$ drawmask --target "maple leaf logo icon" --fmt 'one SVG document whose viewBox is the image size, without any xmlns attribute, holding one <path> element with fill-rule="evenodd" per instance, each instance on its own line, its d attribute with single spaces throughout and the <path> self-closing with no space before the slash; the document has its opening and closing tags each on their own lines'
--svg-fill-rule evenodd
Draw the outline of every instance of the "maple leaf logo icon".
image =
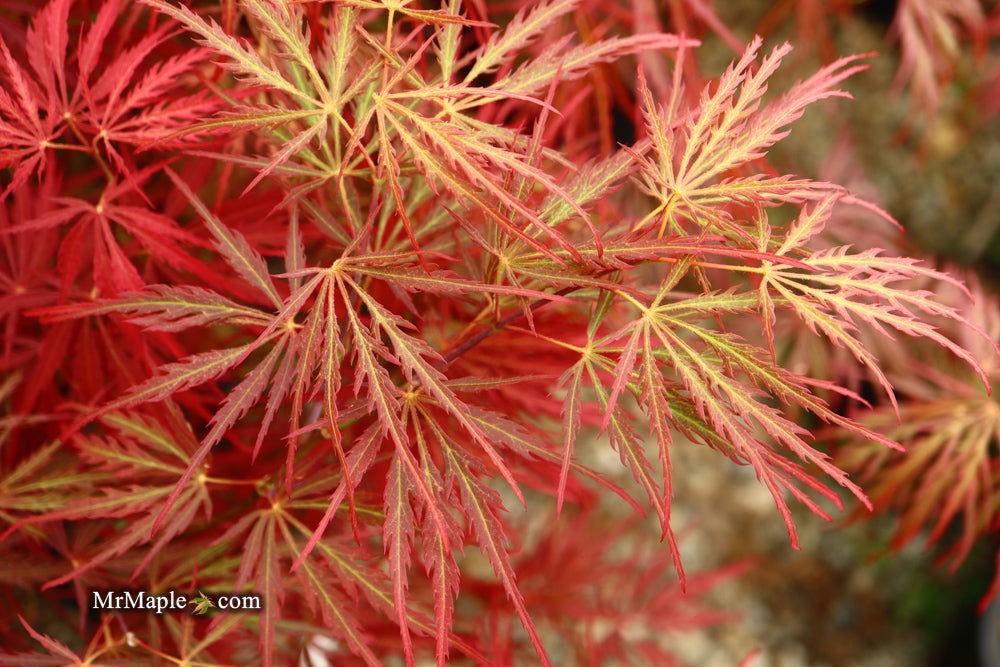
<svg viewBox="0 0 1000 667">
<path fill-rule="evenodd" d="M 194 605 L 192 612 L 193 615 L 202 615 L 206 613 L 208 609 L 216 607 L 216 605 L 209 597 L 199 590 L 199 594 L 198 597 L 193 598 L 189 601 L 189 605 Z"/>
</svg>

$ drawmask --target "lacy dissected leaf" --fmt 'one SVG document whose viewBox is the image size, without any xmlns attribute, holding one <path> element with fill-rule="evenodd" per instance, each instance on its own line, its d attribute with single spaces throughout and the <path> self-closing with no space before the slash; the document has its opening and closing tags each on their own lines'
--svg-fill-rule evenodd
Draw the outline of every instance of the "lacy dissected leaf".
<svg viewBox="0 0 1000 667">
<path fill-rule="evenodd" d="M 117 535 L 88 554 L 86 560 L 71 571 L 46 583 L 45 588 L 57 586 L 75 579 L 134 548 L 152 542 L 133 574 L 134 578 L 164 546 L 186 530 L 200 510 L 210 513 L 211 503 L 206 489 L 201 480 L 184 488 L 156 539 L 152 538 L 153 524 L 160 512 L 159 505 L 174 487 L 174 480 L 183 470 L 194 444 L 185 426 L 171 428 L 135 413 L 118 412 L 105 415 L 100 421 L 111 430 L 108 436 L 76 435 L 75 439 L 83 457 L 96 467 L 110 469 L 114 473 L 93 478 L 95 492 L 76 492 L 58 507 L 26 518 L 11 526 L 5 536 L 22 527 L 58 521 L 129 517 L 129 523 Z M 134 485 L 124 488 L 114 486 L 114 480 L 124 474 L 136 472 L 160 478 L 161 485 Z"/>
<path fill-rule="evenodd" d="M 267 62 L 256 52 L 230 35 L 226 34 L 218 24 L 211 20 L 206 20 L 190 9 L 184 6 L 176 6 L 163 0 L 140 0 L 145 4 L 174 19 L 198 36 L 199 41 L 216 53 L 228 59 L 226 66 L 250 80 L 286 93 L 294 97 L 303 97 L 308 100 L 309 96 L 301 92 L 294 83 L 289 81 L 274 63 Z M 261 6 L 265 3 L 259 2 L 255 5 Z"/>
<path fill-rule="evenodd" d="M 257 309 L 239 304 L 210 290 L 192 286 L 149 285 L 141 292 L 120 294 L 117 298 L 90 303 L 80 303 L 37 309 L 31 312 L 46 322 L 56 322 L 111 313 L 121 314 L 135 324 L 148 330 L 175 332 L 198 326 L 207 326 L 224 323 L 243 326 L 267 327 L 272 316 Z"/>
<path fill-rule="evenodd" d="M 494 71 L 510 56 L 531 42 L 554 21 L 574 9 L 578 0 L 553 0 L 536 4 L 530 11 L 525 7 L 505 26 L 504 30 L 494 33 L 488 42 L 482 46 L 474 55 L 471 67 L 465 76 L 465 81 L 470 82 L 480 75 Z"/>
<path fill-rule="evenodd" d="M 459 451 L 446 442 L 442 442 L 450 474 L 454 475 L 464 506 L 483 553 L 489 561 L 513 605 L 543 665 L 551 665 L 516 583 L 516 578 L 506 548 L 503 544 L 503 530 L 494 509 L 501 504 L 496 492 L 483 484 L 476 476 L 471 462 Z"/>
<path fill-rule="evenodd" d="M 242 234 L 225 226 L 172 170 L 167 169 L 167 173 L 178 188 L 188 199 L 208 227 L 215 240 L 216 247 L 233 269 L 247 282 L 268 298 L 275 306 L 280 307 L 282 302 L 261 255 L 248 243 Z"/>
<path fill-rule="evenodd" d="M 24 628 L 34 640 L 41 644 L 49 653 L 48 655 L 35 653 L 14 655 L 10 654 L 0 654 L 1 658 L 13 665 L 52 665 L 67 666 L 76 665 L 81 666 L 91 664 L 89 659 L 82 658 L 65 645 L 49 636 L 38 632 L 19 614 L 18 619 Z"/>
<path fill-rule="evenodd" d="M 896 512 L 899 518 L 891 544 L 899 550 L 917 538 L 943 545 L 939 558 L 954 569 L 967 559 L 977 540 L 990 531 L 995 524 L 997 503 L 997 475 L 992 452 L 1000 438 L 1000 413 L 996 399 L 986 395 L 975 379 L 973 370 L 928 341 L 918 350 L 905 350 L 886 364 L 886 370 L 908 399 L 900 405 L 898 413 L 886 405 L 864 417 L 865 424 L 899 441 L 907 450 L 903 453 L 882 450 L 865 435 L 830 431 L 828 435 L 850 437 L 847 446 L 838 454 L 838 464 L 857 472 L 867 484 L 876 511 Z M 958 308 L 961 314 L 987 335 L 984 339 L 959 321 L 942 320 L 942 329 L 959 340 L 966 339 L 966 345 L 993 383 L 997 382 L 1000 359 L 990 344 L 1000 338 L 1000 314 L 995 296 L 986 292 L 978 282 L 971 279 L 969 287 L 976 302 L 965 302 L 959 289 L 937 289 L 940 299 Z M 983 610 L 998 592 L 998 576 L 995 572 L 992 586 L 979 603 Z"/>
<path fill-rule="evenodd" d="M 653 33 L 610 39 L 587 45 L 581 45 L 565 50 L 565 40 L 550 47 L 537 57 L 496 82 L 491 87 L 511 93 L 523 94 L 536 92 L 548 86 L 550 81 L 557 75 L 562 82 L 580 77 L 596 64 L 615 60 L 624 55 L 651 50 L 676 49 L 682 46 L 691 47 L 700 44 L 697 40 L 683 39 L 675 35 Z"/>
<path fill-rule="evenodd" d="M 908 289 L 905 282 L 920 277 L 954 284 L 955 280 L 947 275 L 922 265 L 916 259 L 882 256 L 882 250 L 874 249 L 853 253 L 848 245 L 803 254 L 801 245 L 821 230 L 830 215 L 835 196 L 806 209 L 792 225 L 777 251 L 781 255 L 799 256 L 809 271 L 801 271 L 788 267 L 767 266 L 762 275 L 760 290 L 771 292 L 795 312 L 813 332 L 820 333 L 837 345 L 847 349 L 870 370 L 895 404 L 892 387 L 873 354 L 854 333 L 859 322 L 891 338 L 891 329 L 916 338 L 925 338 L 950 351 L 968 363 L 988 387 L 989 381 L 978 360 L 969 352 L 939 332 L 925 317 L 942 317 L 962 323 L 974 331 L 983 332 L 955 308 L 936 301 L 930 290 Z M 774 321 L 774 302 L 761 299 L 766 325 Z"/>
<path fill-rule="evenodd" d="M 27 457 L 0 479 L 0 519 L 17 526 L 18 515 L 23 512 L 43 512 L 56 509 L 63 506 L 78 493 L 80 488 L 93 481 L 105 481 L 107 476 L 100 473 L 83 474 L 68 470 L 56 456 L 62 445 L 57 441 L 38 448 L 31 456 Z"/>
<path fill-rule="evenodd" d="M 644 80 L 640 80 L 643 115 L 649 137 L 649 154 L 642 158 L 641 178 L 646 192 L 658 200 L 658 205 L 636 226 L 657 229 L 660 236 L 668 229 L 677 233 L 691 225 L 698 229 L 721 231 L 729 229 L 743 234 L 722 204 L 730 202 L 749 202 L 767 205 L 819 198 L 839 186 L 783 176 L 770 177 L 760 174 L 738 177 L 729 176 L 734 170 L 765 156 L 769 147 L 789 134 L 787 127 L 801 116 L 807 106 L 825 98 L 849 96 L 835 87 L 850 76 L 863 70 L 867 66 L 854 64 L 861 56 L 843 58 L 823 68 L 776 99 L 763 105 L 762 98 L 767 89 L 767 83 L 791 48 L 787 43 L 775 48 L 753 69 L 762 41 L 758 36 L 749 45 L 739 61 L 732 63 L 716 84 L 703 90 L 697 108 L 689 110 L 680 107 L 676 90 L 669 106 L 662 108 L 654 102 Z"/>
<path fill-rule="evenodd" d="M 36 13 L 24 37 L 29 66 L 17 63 L 6 42 L 0 40 L 0 65 L 11 93 L 0 94 L 0 165 L 15 165 L 13 178 L 3 197 L 24 183 L 30 175 L 44 169 L 53 150 L 89 153 L 111 179 L 113 166 L 120 174 L 131 175 L 134 170 L 131 153 L 122 148 L 127 145 L 148 147 L 219 107 L 205 91 L 185 95 L 178 84 L 208 57 L 208 49 L 191 49 L 182 54 L 150 63 L 151 57 L 172 32 L 168 24 L 139 36 L 128 46 L 98 67 L 105 46 L 121 10 L 121 2 L 108 0 L 102 4 L 93 23 L 78 41 L 68 28 L 71 0 L 53 0 Z M 76 78 L 70 76 L 69 61 L 77 58 Z"/>
<path fill-rule="evenodd" d="M 249 582 L 253 582 L 254 589 L 262 594 L 265 600 L 259 640 L 264 665 L 272 665 L 275 653 L 275 633 L 277 624 L 281 617 L 281 610 L 286 591 L 285 573 L 279 562 L 284 552 L 281 533 L 283 520 L 278 508 L 261 510 L 247 514 L 227 532 L 218 538 L 219 543 L 235 537 L 248 530 L 242 549 L 242 556 L 235 583 L 236 590 L 243 590 Z"/>
</svg>

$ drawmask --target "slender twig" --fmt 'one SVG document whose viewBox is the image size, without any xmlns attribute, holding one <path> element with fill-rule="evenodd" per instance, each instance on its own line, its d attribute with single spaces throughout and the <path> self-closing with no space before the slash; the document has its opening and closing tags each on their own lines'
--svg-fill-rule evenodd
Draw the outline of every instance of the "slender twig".
<svg viewBox="0 0 1000 667">
<path fill-rule="evenodd" d="M 440 371 L 466 352 L 477 346 L 491 336 L 499 332 L 511 324 L 526 316 L 526 309 L 521 309 L 502 318 L 492 325 L 485 328 L 443 356 L 442 360 L 435 365 Z M 552 301 L 545 299 L 538 299 L 527 309 L 533 312 Z M 555 293 L 556 296 L 565 296 L 583 287 L 567 287 Z"/>
</svg>

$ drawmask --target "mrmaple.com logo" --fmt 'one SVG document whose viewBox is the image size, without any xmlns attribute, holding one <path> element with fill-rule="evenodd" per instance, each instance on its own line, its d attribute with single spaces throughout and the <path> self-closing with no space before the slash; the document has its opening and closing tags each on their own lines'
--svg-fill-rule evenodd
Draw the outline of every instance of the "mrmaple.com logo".
<svg viewBox="0 0 1000 667">
<path fill-rule="evenodd" d="M 199 591 L 197 596 L 188 597 L 173 590 L 155 594 L 142 591 L 116 590 L 92 591 L 91 610 L 144 611 L 161 614 L 167 611 L 190 611 L 196 614 L 202 614 L 211 608 L 220 611 L 258 611 L 262 609 L 262 600 L 260 595 L 255 593 L 216 593 L 208 595 Z"/>
</svg>

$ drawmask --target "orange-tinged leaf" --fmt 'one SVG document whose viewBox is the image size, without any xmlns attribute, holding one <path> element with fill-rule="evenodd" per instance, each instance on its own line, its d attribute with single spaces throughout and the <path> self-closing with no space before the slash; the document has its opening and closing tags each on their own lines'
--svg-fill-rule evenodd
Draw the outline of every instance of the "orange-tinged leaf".
<svg viewBox="0 0 1000 667">
<path fill-rule="evenodd" d="M 265 326 L 271 321 L 271 316 L 254 308 L 244 306 L 204 288 L 194 287 L 175 287 L 163 285 L 147 285 L 142 292 L 121 294 L 114 298 L 91 303 L 81 303 L 38 309 L 31 313 L 46 322 L 57 322 L 110 313 L 121 313 L 138 326 L 155 331 L 179 331 L 196 326 L 205 326 L 223 322 L 240 325 Z"/>
<path fill-rule="evenodd" d="M 493 71 L 501 65 L 512 53 L 528 44 L 560 17 L 573 10 L 579 0 L 551 0 L 547 2 L 539 2 L 529 10 L 523 7 L 507 24 L 502 31 L 494 33 L 488 42 L 476 52 L 472 64 L 464 80 L 470 82 L 480 75 Z"/>
<path fill-rule="evenodd" d="M 30 636 L 41 644 L 55 657 L 60 658 L 68 662 L 61 661 L 57 664 L 64 665 L 81 665 L 90 664 L 89 660 L 85 663 L 83 659 L 78 656 L 66 646 L 50 637 L 37 631 L 18 613 L 19 621 Z M 54 664 L 51 662 L 39 662 L 26 658 L 35 664 Z"/>
<path fill-rule="evenodd" d="M 216 241 L 216 245 L 229 264 L 251 285 L 267 297 L 279 309 L 282 305 L 282 301 L 273 283 L 264 261 L 258 252 L 251 247 L 241 233 L 226 227 L 173 171 L 167 168 L 166 172 L 177 187 L 187 198 L 206 224 Z"/>
<path fill-rule="evenodd" d="M 267 63 L 254 51 L 242 44 L 235 38 L 225 33 L 219 25 L 213 21 L 206 20 L 185 6 L 176 6 L 164 0 L 139 0 L 145 4 L 174 19 L 196 34 L 202 43 L 230 61 L 227 65 L 236 72 L 260 83 L 300 99 L 312 101 L 310 96 L 302 92 L 274 68 L 272 64 Z"/>
<path fill-rule="evenodd" d="M 567 371 L 560 380 L 560 384 L 566 386 L 566 396 L 564 400 L 562 409 L 563 417 L 563 452 L 557 494 L 557 516 L 561 513 L 565 497 L 565 492 L 575 444 L 580 423 L 582 399 L 582 380 L 585 367 L 584 361 L 580 361 Z"/>
<path fill-rule="evenodd" d="M 521 621 L 542 664 L 550 667 L 551 663 L 524 602 L 523 596 L 517 587 L 515 574 L 511 565 L 507 551 L 503 543 L 503 529 L 492 508 L 500 504 L 496 492 L 484 485 L 475 477 L 465 456 L 447 443 L 443 442 L 448 467 L 457 480 L 463 504 L 466 509 L 483 553 L 487 558 L 501 582 Z"/>
<path fill-rule="evenodd" d="M 406 664 L 412 664 L 414 660 L 412 641 L 406 612 L 407 606 L 406 597 L 411 543 L 415 527 L 413 514 L 409 499 L 410 491 L 403 465 L 397 456 L 390 465 L 385 502 L 386 519 L 383 528 L 383 542 L 388 556 L 389 576 L 393 583 L 393 599 L 396 607 Z"/>
</svg>

